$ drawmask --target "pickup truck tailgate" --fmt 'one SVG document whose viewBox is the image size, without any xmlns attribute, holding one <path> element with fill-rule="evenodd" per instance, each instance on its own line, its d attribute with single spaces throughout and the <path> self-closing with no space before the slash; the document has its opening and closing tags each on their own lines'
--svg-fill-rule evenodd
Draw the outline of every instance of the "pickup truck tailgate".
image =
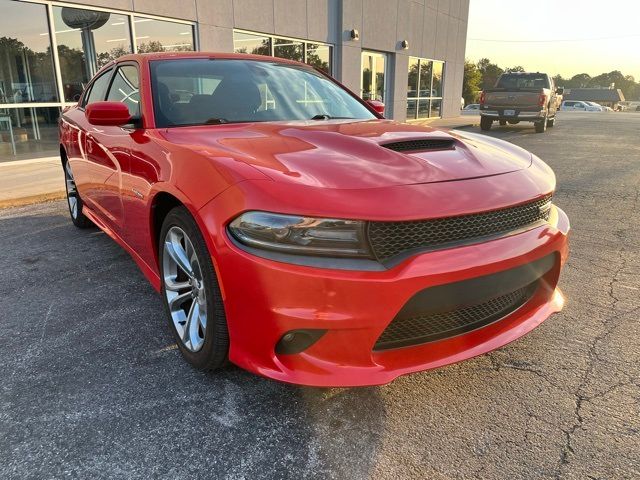
<svg viewBox="0 0 640 480">
<path fill-rule="evenodd" d="M 532 107 L 538 105 L 540 91 L 506 91 L 504 92 L 488 92 L 487 91 L 484 104 L 490 107 Z"/>
</svg>

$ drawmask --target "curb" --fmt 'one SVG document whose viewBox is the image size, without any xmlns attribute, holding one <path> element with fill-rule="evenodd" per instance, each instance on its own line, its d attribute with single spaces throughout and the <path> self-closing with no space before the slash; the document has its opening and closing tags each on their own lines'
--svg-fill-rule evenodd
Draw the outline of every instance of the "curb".
<svg viewBox="0 0 640 480">
<path fill-rule="evenodd" d="M 56 192 L 52 192 L 24 197 L 0 200 L 0 209 L 4 209 L 24 206 L 58 200 L 66 198 L 66 191 L 58 191 Z"/>
</svg>

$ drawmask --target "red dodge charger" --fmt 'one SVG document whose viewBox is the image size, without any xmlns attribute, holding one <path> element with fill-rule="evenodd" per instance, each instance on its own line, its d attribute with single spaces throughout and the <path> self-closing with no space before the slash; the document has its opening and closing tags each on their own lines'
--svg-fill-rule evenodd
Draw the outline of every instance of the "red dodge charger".
<svg viewBox="0 0 640 480">
<path fill-rule="evenodd" d="M 564 306 L 557 282 L 568 253 L 569 218 L 552 201 L 556 178 L 550 168 L 534 155 L 510 143 L 471 133 L 451 132 L 384 120 L 380 103 L 366 102 L 325 74 L 300 63 L 262 56 L 196 53 L 127 55 L 105 66 L 90 82 L 76 106 L 64 110 L 60 123 L 60 153 L 66 180 L 71 221 L 80 228 L 95 224 L 127 250 L 162 297 L 169 323 L 183 357 L 196 368 L 212 370 L 231 362 L 253 372 L 281 381 L 318 386 L 350 386 L 384 384 L 403 374 L 434 368 L 486 353 L 524 335 Z"/>
</svg>

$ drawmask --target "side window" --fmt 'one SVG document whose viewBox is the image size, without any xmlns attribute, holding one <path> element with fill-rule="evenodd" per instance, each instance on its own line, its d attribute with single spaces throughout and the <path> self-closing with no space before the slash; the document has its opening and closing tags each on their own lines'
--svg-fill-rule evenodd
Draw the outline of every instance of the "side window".
<svg viewBox="0 0 640 480">
<path fill-rule="evenodd" d="M 96 79 L 92 84 L 91 89 L 86 100 L 84 102 L 84 106 L 93 103 L 97 101 L 103 101 L 105 97 L 112 71 L 113 70 L 109 70 Z"/>
<path fill-rule="evenodd" d="M 139 82 L 138 69 L 132 65 L 125 65 L 118 68 L 114 76 L 107 98 L 108 101 L 122 102 L 126 104 L 132 117 L 138 118 L 140 115 L 140 105 Z"/>
</svg>

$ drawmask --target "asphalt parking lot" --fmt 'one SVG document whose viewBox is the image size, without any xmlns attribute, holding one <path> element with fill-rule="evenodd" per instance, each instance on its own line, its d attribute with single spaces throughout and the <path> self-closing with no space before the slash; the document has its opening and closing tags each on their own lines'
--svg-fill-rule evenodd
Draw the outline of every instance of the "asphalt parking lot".
<svg viewBox="0 0 640 480">
<path fill-rule="evenodd" d="M 640 476 L 640 114 L 575 114 L 563 112 L 556 127 L 536 135 L 531 124 L 495 128 L 488 133 L 531 150 L 554 167 L 560 184 L 554 201 L 568 213 L 572 222 L 572 254 L 560 283 L 568 301 L 565 310 L 522 339 L 494 353 L 453 366 L 400 378 L 388 386 L 356 389 L 318 389 L 289 386 L 261 378 L 232 367 L 218 374 L 203 374 L 188 367 L 175 348 L 158 297 L 126 253 L 98 230 L 80 231 L 71 226 L 63 201 L 0 211 L 0 263 L 3 267 L 0 295 L 0 478 L 355 478 L 620 479 Z"/>
</svg>

